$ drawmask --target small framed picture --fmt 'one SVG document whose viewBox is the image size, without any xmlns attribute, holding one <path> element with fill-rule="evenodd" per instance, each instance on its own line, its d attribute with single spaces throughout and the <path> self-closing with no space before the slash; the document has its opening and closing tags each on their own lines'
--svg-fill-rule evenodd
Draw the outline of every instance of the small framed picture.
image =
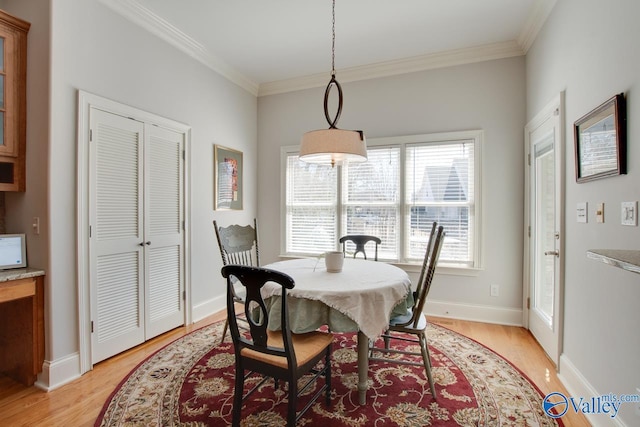
<svg viewBox="0 0 640 427">
<path fill-rule="evenodd" d="M 576 181 L 579 183 L 615 175 L 626 174 L 626 122 L 625 99 L 623 94 L 617 94 L 575 122 L 574 127 L 576 172 Z"/>
<path fill-rule="evenodd" d="M 243 210 L 243 152 L 218 145 L 214 145 L 214 210 Z"/>
</svg>

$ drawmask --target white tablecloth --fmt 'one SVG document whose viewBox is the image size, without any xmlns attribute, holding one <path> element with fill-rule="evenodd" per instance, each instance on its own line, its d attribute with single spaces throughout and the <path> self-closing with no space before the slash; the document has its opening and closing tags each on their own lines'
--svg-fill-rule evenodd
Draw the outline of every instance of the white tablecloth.
<svg viewBox="0 0 640 427">
<path fill-rule="evenodd" d="M 265 265 L 263 267 L 283 272 L 291 276 L 295 282 L 295 287 L 287 292 L 290 297 L 320 301 L 330 307 L 344 314 L 355 322 L 360 330 L 369 338 L 376 338 L 386 329 L 393 309 L 408 297 L 411 287 L 410 279 L 405 271 L 388 263 L 347 258 L 344 263 L 343 270 L 338 273 L 327 273 L 323 259 L 300 259 L 283 261 Z M 281 286 L 268 282 L 263 288 L 262 295 L 264 299 L 281 294 Z"/>
</svg>

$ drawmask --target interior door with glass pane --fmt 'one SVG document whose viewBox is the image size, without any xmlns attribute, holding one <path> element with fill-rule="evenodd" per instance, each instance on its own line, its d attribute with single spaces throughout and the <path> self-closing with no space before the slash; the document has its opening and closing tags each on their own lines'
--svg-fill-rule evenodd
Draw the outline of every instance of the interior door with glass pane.
<svg viewBox="0 0 640 427">
<path fill-rule="evenodd" d="M 528 131 L 530 160 L 529 177 L 529 216 L 530 226 L 529 253 L 529 329 L 553 361 L 557 364 L 560 351 L 561 325 L 560 301 L 561 297 L 561 225 L 560 221 L 561 193 L 561 143 L 559 109 L 554 109 L 538 126 Z"/>
</svg>

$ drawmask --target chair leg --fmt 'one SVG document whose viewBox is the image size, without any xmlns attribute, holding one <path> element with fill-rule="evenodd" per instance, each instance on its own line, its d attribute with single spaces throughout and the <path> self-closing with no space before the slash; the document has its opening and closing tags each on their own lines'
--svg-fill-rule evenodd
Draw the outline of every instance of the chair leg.
<svg viewBox="0 0 640 427">
<path fill-rule="evenodd" d="M 225 321 L 225 322 L 222 335 L 220 342 L 221 343 L 223 343 L 226 336 L 226 334 L 228 330 L 229 325 L 228 318 Z"/>
<path fill-rule="evenodd" d="M 288 397 L 287 425 L 289 427 L 295 427 L 296 423 L 296 412 L 297 390 L 297 380 L 294 378 L 289 378 L 288 386 L 289 390 Z"/>
<path fill-rule="evenodd" d="M 327 350 L 325 358 L 325 383 L 327 387 L 326 392 L 326 404 L 328 408 L 331 404 L 331 363 L 330 365 L 331 351 Z"/>
<path fill-rule="evenodd" d="M 234 398 L 232 412 L 232 427 L 240 427 L 241 411 L 243 397 L 244 379 L 244 368 L 240 367 L 240 363 L 236 363 L 235 378 L 235 383 Z"/>
<path fill-rule="evenodd" d="M 432 376 L 430 355 L 429 353 L 427 341 L 425 334 L 421 334 L 419 339 L 420 343 L 421 351 L 423 359 L 423 362 L 429 383 L 431 392 L 434 399 L 438 398 L 437 397 L 434 381 Z"/>
</svg>

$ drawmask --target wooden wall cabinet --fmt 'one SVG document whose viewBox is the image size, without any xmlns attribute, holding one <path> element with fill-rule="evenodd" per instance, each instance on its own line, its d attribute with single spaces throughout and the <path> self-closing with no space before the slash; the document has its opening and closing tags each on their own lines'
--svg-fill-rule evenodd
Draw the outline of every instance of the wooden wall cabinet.
<svg viewBox="0 0 640 427">
<path fill-rule="evenodd" d="M 0 10 L 0 191 L 25 191 L 26 120 L 26 79 L 27 57 L 27 34 L 31 24 Z"/>
</svg>

